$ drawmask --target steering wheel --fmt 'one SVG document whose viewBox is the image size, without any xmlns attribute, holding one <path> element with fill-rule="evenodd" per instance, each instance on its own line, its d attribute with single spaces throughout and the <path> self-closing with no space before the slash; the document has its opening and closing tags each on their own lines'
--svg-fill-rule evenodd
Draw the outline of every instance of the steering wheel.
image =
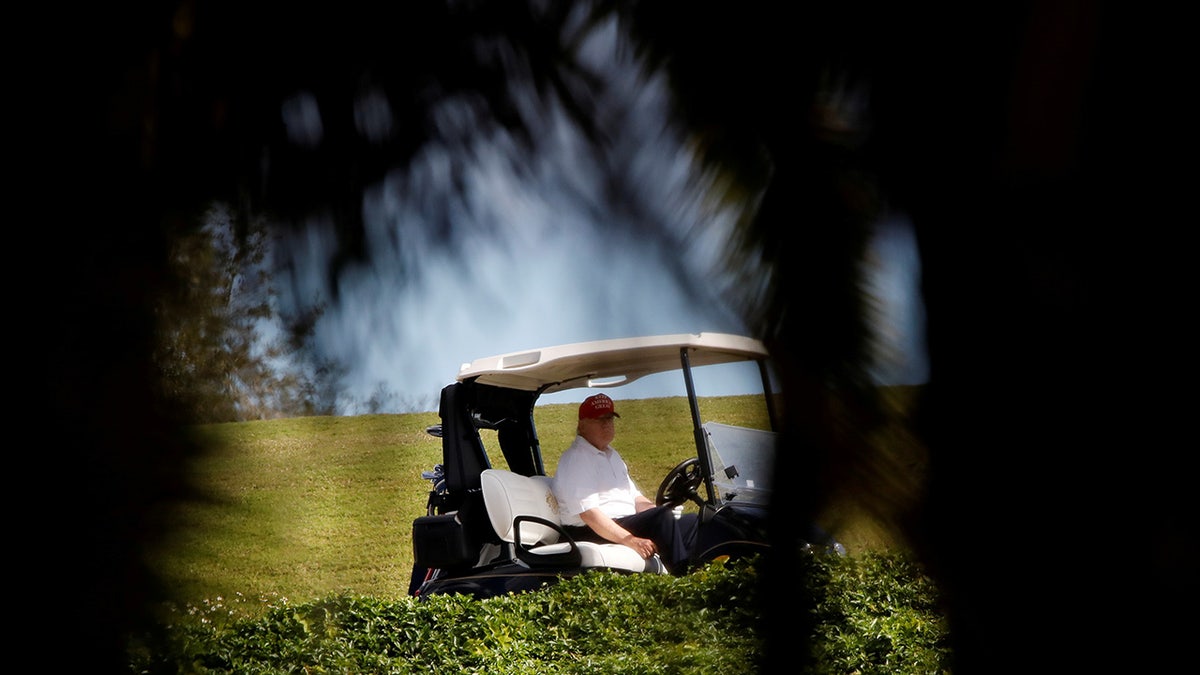
<svg viewBox="0 0 1200 675">
<path fill-rule="evenodd" d="M 670 471 L 659 486 L 656 497 L 656 505 L 662 505 L 667 504 L 673 507 L 678 506 L 690 499 L 702 507 L 705 502 L 698 496 L 697 491 L 702 481 L 702 473 L 698 458 L 692 457 L 681 462 Z"/>
</svg>

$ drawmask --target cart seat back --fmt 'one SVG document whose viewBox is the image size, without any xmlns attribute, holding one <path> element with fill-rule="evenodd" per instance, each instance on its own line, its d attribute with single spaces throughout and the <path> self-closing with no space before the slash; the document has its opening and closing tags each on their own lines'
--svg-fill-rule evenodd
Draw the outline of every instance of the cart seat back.
<svg viewBox="0 0 1200 675">
<path fill-rule="evenodd" d="M 559 517 L 558 504 L 551 488 L 550 478 L 545 476 L 528 477 L 503 469 L 487 469 L 480 474 L 483 497 L 492 527 L 502 540 L 513 545 L 515 557 L 529 566 L 573 566 L 587 568 L 607 568 L 630 572 L 648 572 L 665 573 L 665 568 L 657 556 L 645 561 L 632 549 L 623 545 L 574 541 L 563 528 Z"/>
</svg>

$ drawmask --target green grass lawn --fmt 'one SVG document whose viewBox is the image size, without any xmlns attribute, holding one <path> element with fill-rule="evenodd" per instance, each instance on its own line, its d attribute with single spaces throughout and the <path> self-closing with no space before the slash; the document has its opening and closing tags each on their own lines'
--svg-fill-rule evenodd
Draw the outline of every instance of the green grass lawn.
<svg viewBox="0 0 1200 675">
<path fill-rule="evenodd" d="M 419 475 L 441 461 L 440 440 L 424 432 L 440 419 L 434 413 L 305 418 L 200 426 L 194 430 L 207 450 L 190 471 L 203 498 L 166 514 L 175 536 L 161 548 L 146 552 L 174 600 L 162 607 L 160 630 L 130 638 L 130 672 L 247 675 L 299 672 L 425 673 L 429 672 L 562 673 L 755 673 L 762 650 L 758 616 L 762 605 L 754 567 L 716 563 L 686 576 L 600 574 L 575 577 L 545 591 L 476 601 L 452 595 L 419 600 L 406 596 L 412 565 L 411 522 L 423 513 L 431 485 Z M 796 573 L 813 632 L 796 638 L 814 673 L 949 673 L 950 651 L 934 585 L 881 525 L 853 500 L 843 499 L 825 514 L 825 524 L 847 546 L 850 556 L 817 556 L 798 562 Z M 616 442 L 641 489 L 652 494 L 667 471 L 694 452 L 686 398 L 619 400 L 621 415 Z M 534 410 L 546 468 L 550 474 L 574 434 L 576 404 L 548 404 Z M 753 427 L 767 427 L 757 396 L 701 399 L 703 419 Z M 896 466 L 919 468 L 918 456 L 903 454 Z"/>
<path fill-rule="evenodd" d="M 160 549 L 146 553 L 179 606 L 241 603 L 249 614 L 265 601 L 304 602 L 338 594 L 359 594 L 379 598 L 399 598 L 406 594 L 412 566 L 412 521 L 423 514 L 430 485 L 420 474 L 441 461 L 440 440 L 425 433 L 425 428 L 440 421 L 436 413 L 300 418 L 200 426 L 195 430 L 209 451 L 195 460 L 192 473 L 198 489 L 210 499 L 185 504 L 168 515 L 175 535 Z M 651 497 L 668 470 L 694 453 L 689 414 L 685 397 L 618 401 L 621 415 L 615 444 L 629 463 L 634 480 Z M 547 404 L 534 410 L 547 472 L 553 474 L 559 455 L 574 437 L 575 404 Z M 830 514 L 834 532 L 851 553 L 893 546 L 886 530 L 848 504 Z M 757 396 L 701 399 L 702 415 L 707 420 L 763 428 L 768 425 Z M 503 459 L 496 452 L 492 461 L 503 468 Z"/>
</svg>

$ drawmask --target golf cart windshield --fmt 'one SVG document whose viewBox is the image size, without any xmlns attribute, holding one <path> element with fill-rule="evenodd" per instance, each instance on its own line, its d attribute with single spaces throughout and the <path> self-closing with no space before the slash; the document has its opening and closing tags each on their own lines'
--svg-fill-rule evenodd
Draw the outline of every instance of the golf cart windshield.
<svg viewBox="0 0 1200 675">
<path fill-rule="evenodd" d="M 777 435 L 773 432 L 709 422 L 704 426 L 713 473 L 713 485 L 720 501 L 767 505 L 770 495 L 770 480 Z"/>
</svg>

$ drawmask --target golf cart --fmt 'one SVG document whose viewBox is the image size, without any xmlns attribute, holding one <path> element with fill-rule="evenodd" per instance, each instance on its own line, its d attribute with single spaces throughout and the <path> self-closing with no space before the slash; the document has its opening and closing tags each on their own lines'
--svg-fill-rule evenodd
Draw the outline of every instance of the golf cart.
<svg viewBox="0 0 1200 675">
<path fill-rule="evenodd" d="M 663 372 L 680 375 L 690 411 L 693 450 L 665 475 L 654 494 L 656 503 L 697 510 L 697 533 L 688 559 L 692 568 L 722 557 L 734 558 L 766 551 L 768 544 L 766 521 L 776 434 L 771 430 L 702 419 L 696 383 L 705 371 L 735 363 L 754 370 L 763 395 L 765 427 L 775 428 L 767 350 L 759 341 L 738 335 L 699 333 L 592 341 L 491 356 L 463 365 L 455 380 L 441 391 L 440 422 L 426 431 L 442 440 L 443 461 L 422 476 L 432 482 L 426 513 L 413 523 L 414 567 L 409 592 L 418 597 L 459 592 L 481 598 L 536 589 L 565 577 L 601 568 L 623 573 L 667 573 L 657 556 L 645 560 L 627 546 L 574 541 L 562 528 L 535 425 L 535 405 L 542 396 L 584 388 L 611 390 Z M 842 546 L 815 528 L 811 547 L 843 553 Z M 622 452 L 632 466 L 638 459 Z M 485 447 L 485 436 L 497 447 Z"/>
</svg>

